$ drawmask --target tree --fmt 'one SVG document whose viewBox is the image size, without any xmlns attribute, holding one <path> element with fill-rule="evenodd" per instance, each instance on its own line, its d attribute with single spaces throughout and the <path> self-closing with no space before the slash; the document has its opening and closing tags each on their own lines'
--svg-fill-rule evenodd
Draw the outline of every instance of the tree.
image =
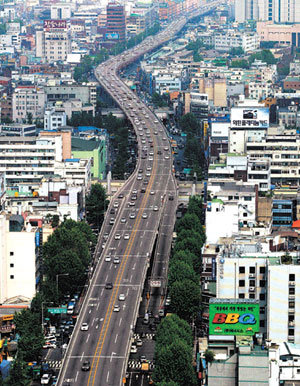
<svg viewBox="0 0 300 386">
<path fill-rule="evenodd" d="M 174 282 L 170 290 L 170 296 L 172 300 L 171 305 L 171 310 L 175 313 L 181 318 L 188 321 L 191 321 L 192 317 L 196 315 L 200 308 L 201 295 L 200 294 L 200 286 L 194 282 L 185 278 L 184 280 Z"/>
<path fill-rule="evenodd" d="M 251 64 L 256 60 L 260 60 L 268 64 L 276 64 L 277 60 L 276 59 L 270 50 L 266 49 L 263 50 L 255 53 L 253 53 L 249 58 L 249 63 Z"/>
<path fill-rule="evenodd" d="M 156 92 L 152 94 L 152 100 L 153 104 L 157 107 L 164 107 L 168 106 L 168 104 L 163 97 L 164 96 L 162 96 Z"/>
<path fill-rule="evenodd" d="M 191 348 L 181 339 L 175 338 L 171 344 L 167 346 L 157 346 L 155 354 L 156 367 L 154 368 L 153 378 L 155 382 L 168 382 L 173 381 L 178 384 L 182 386 L 186 386 L 187 385 L 192 386 L 197 385 L 197 383 L 194 370 L 192 366 L 192 352 Z"/>
<path fill-rule="evenodd" d="M 173 261 L 181 261 L 187 263 L 188 265 L 192 265 L 195 271 L 198 272 L 201 264 L 199 257 L 196 255 L 187 250 L 178 250 L 180 249 L 176 250 L 172 258 L 171 259 L 170 263 L 171 265 Z M 196 267 L 197 269 L 194 268 Z"/>
<path fill-rule="evenodd" d="M 187 113 L 181 117 L 180 122 L 179 122 L 182 129 L 185 133 L 190 134 L 197 134 L 197 133 L 199 130 L 199 125 L 195 116 L 193 113 Z"/>
<path fill-rule="evenodd" d="M 53 215 L 53 217 L 51 223 L 52 227 L 55 228 L 59 225 L 59 216 L 57 215 Z"/>
<path fill-rule="evenodd" d="M 207 349 L 205 352 L 205 359 L 207 363 L 209 363 L 213 362 L 215 355 L 216 354 L 212 351 Z"/>
<path fill-rule="evenodd" d="M 156 345 L 165 346 L 170 345 L 174 339 L 174 338 L 178 338 L 183 340 L 189 347 L 192 347 L 193 341 L 192 331 L 190 325 L 184 320 L 179 318 L 177 314 L 172 314 L 162 320 L 158 328 L 156 338 Z"/>
<path fill-rule="evenodd" d="M 108 206 L 108 202 L 105 190 L 101 184 L 93 184 L 90 192 L 86 198 L 86 218 L 89 224 L 94 224 L 99 230 L 103 222 L 104 218 L 105 211 Z"/>
<path fill-rule="evenodd" d="M 187 279 L 197 284 L 199 284 L 199 277 L 195 272 L 192 265 L 187 264 L 186 262 L 180 261 L 174 261 L 174 259 L 170 265 L 170 266 L 168 278 L 168 284 L 169 288 L 172 288 L 173 284 Z"/>
<path fill-rule="evenodd" d="M 239 47 L 235 47 L 231 48 L 231 50 L 229 52 L 230 55 L 235 56 L 242 56 L 244 53 L 244 51 L 242 47 L 241 46 Z"/>
<path fill-rule="evenodd" d="M 191 230 L 197 232 L 201 234 L 204 233 L 202 224 L 201 224 L 200 220 L 196 214 L 186 213 L 181 219 L 176 222 L 176 232 L 180 232 L 182 230 Z"/>
<path fill-rule="evenodd" d="M 194 52 L 193 55 L 193 61 L 195 62 L 199 62 L 203 61 L 203 57 L 198 53 L 200 52 Z"/>
<path fill-rule="evenodd" d="M 17 358 L 13 361 L 8 378 L 4 381 L 4 385 L 11 386 L 28 386 L 31 384 L 31 380 L 29 376 L 29 372 L 27 363 L 23 360 L 23 358 L 22 353 L 18 353 Z"/>
<path fill-rule="evenodd" d="M 249 67 L 249 62 L 247 60 L 243 59 L 239 60 L 237 60 L 231 61 L 231 62 L 229 66 L 231 68 L 239 68 L 248 69 Z"/>
<path fill-rule="evenodd" d="M 199 218 L 201 223 L 202 223 L 203 217 L 203 204 L 202 199 L 199 195 L 195 195 L 195 196 L 190 197 L 188 205 L 187 213 L 190 214 L 194 214 Z"/>
<path fill-rule="evenodd" d="M 157 382 L 157 386 L 178 386 L 180 385 L 176 382 L 172 381 L 163 381 L 158 383 Z"/>
<path fill-rule="evenodd" d="M 32 124 L 33 120 L 32 122 L 33 116 L 31 112 L 28 112 L 27 115 L 27 122 L 28 124 Z"/>
</svg>

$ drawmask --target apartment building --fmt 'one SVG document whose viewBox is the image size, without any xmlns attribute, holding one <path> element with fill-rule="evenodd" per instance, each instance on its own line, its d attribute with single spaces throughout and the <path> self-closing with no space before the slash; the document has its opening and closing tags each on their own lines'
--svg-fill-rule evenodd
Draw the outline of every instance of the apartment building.
<svg viewBox="0 0 300 386">
<path fill-rule="evenodd" d="M 36 56 L 42 58 L 46 62 L 51 63 L 59 61 L 63 61 L 67 59 L 67 55 L 71 53 L 71 39 L 70 32 L 68 28 L 66 20 L 56 20 L 53 19 L 49 20 L 44 20 L 44 27 L 42 31 L 36 31 Z"/>
<path fill-rule="evenodd" d="M 84 106 L 90 104 L 95 106 L 97 101 L 97 83 L 93 82 L 89 82 L 89 83 L 81 85 L 75 85 L 62 84 L 55 86 L 45 86 L 44 88 L 46 96 L 46 100 L 48 104 L 55 104 L 55 102 L 65 103 L 66 102 L 76 100 L 80 100 Z"/>
<path fill-rule="evenodd" d="M 65 126 L 66 126 L 67 122 L 67 116 L 65 112 L 61 112 L 57 111 L 56 112 L 54 108 L 53 109 L 49 109 L 45 111 L 44 118 L 44 129 L 47 130 L 54 130 L 60 127 Z"/>
<path fill-rule="evenodd" d="M 246 33 L 229 32 L 225 33 L 216 33 L 214 40 L 214 48 L 219 51 L 225 51 L 225 52 L 229 51 L 233 48 L 241 47 L 245 52 L 250 52 L 254 51 L 258 49 L 260 44 L 260 36 L 256 33 Z"/>
<path fill-rule="evenodd" d="M 117 41 L 125 41 L 126 30 L 125 13 L 125 8 L 122 4 L 115 2 L 108 2 L 106 9 L 106 25 L 107 33 L 106 35 L 107 39 L 111 39 Z"/>
<path fill-rule="evenodd" d="M 299 162 L 300 140 L 298 136 L 285 134 L 287 135 L 267 135 L 259 140 L 249 140 L 246 144 L 246 150 L 247 154 L 254 158 L 258 159 L 266 157 L 270 159 L 271 179 L 271 184 L 276 185 L 289 184 L 295 186 L 300 186 L 300 169 Z"/>
<path fill-rule="evenodd" d="M 4 125 L 0 125 L 0 132 L 2 136 L 35 136 L 37 133 L 36 125 L 32 124 L 2 124 Z"/>
<path fill-rule="evenodd" d="M 14 89 L 12 100 L 12 111 L 13 121 L 20 123 L 26 122 L 28 119 L 28 115 L 31 115 L 31 119 L 42 119 L 44 115 L 45 104 L 46 102 L 46 97 L 44 89 L 36 86 L 20 86 Z"/>
</svg>

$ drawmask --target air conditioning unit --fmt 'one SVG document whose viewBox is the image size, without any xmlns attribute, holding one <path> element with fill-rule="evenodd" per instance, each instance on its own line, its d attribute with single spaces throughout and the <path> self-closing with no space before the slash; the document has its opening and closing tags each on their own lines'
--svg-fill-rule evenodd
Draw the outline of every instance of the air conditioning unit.
<svg viewBox="0 0 300 386">
<path fill-rule="evenodd" d="M 249 287 L 249 291 L 251 292 L 255 292 L 255 287 Z"/>
<path fill-rule="evenodd" d="M 294 286 L 295 286 L 295 282 L 294 281 L 290 281 L 289 284 L 289 285 Z"/>
<path fill-rule="evenodd" d="M 249 278 L 255 278 L 256 277 L 255 274 L 249 274 Z"/>
<path fill-rule="evenodd" d="M 291 323 L 290 321 L 288 325 L 290 326 L 294 326 L 295 324 L 294 320 L 293 322 L 292 320 Z"/>
</svg>

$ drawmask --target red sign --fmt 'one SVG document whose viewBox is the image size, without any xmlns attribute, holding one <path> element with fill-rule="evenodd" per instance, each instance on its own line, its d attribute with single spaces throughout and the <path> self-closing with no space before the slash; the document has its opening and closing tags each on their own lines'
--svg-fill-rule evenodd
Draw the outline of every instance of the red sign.
<svg viewBox="0 0 300 386">
<path fill-rule="evenodd" d="M 67 28 L 67 21 L 65 20 L 56 20 L 53 19 L 49 20 L 44 20 L 44 29 L 63 29 Z"/>
</svg>

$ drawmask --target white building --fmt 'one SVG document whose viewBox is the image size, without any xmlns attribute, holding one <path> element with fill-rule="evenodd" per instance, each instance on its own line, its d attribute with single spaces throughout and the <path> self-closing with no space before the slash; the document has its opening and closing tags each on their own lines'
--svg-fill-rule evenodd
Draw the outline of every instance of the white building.
<svg viewBox="0 0 300 386">
<path fill-rule="evenodd" d="M 20 86 L 15 89 L 13 93 L 12 102 L 13 117 L 13 121 L 21 123 L 28 120 L 28 115 L 31 114 L 32 119 L 42 119 L 44 115 L 44 111 L 46 99 L 44 89 L 34 86 Z"/>
<path fill-rule="evenodd" d="M 37 256 L 36 255 L 37 248 L 36 241 L 38 229 L 30 226 L 24 227 L 21 223 L 23 218 L 20 216 L 12 216 L 7 218 L 5 214 L 1 214 L 0 217 L 0 268 L 0 303 L 10 302 L 14 298 L 22 298 L 29 301 L 35 295 L 36 289 L 36 272 L 37 268 L 36 263 Z M 20 221 L 20 227 L 23 228 L 17 231 L 12 229 L 12 224 Z"/>
<path fill-rule="evenodd" d="M 51 6 L 51 19 L 57 20 L 66 19 L 70 19 L 72 14 L 72 10 L 71 3 L 57 3 L 52 5 Z"/>
<path fill-rule="evenodd" d="M 44 118 L 44 129 L 47 130 L 54 130 L 62 126 L 66 126 L 67 122 L 67 116 L 65 112 L 59 112 L 54 110 L 56 109 L 49 109 L 45 111 Z"/>
<path fill-rule="evenodd" d="M 214 48 L 219 51 L 229 51 L 233 48 L 241 47 L 245 52 L 249 52 L 254 51 L 258 49 L 260 45 L 260 36 L 256 33 L 244 33 L 230 32 L 225 33 L 216 33 L 214 40 Z"/>
<path fill-rule="evenodd" d="M 180 91 L 181 91 L 181 82 L 180 78 L 176 77 L 175 75 L 169 74 L 160 74 L 156 76 L 155 77 L 155 89 L 157 93 L 162 94 L 167 92 Z"/>
</svg>

